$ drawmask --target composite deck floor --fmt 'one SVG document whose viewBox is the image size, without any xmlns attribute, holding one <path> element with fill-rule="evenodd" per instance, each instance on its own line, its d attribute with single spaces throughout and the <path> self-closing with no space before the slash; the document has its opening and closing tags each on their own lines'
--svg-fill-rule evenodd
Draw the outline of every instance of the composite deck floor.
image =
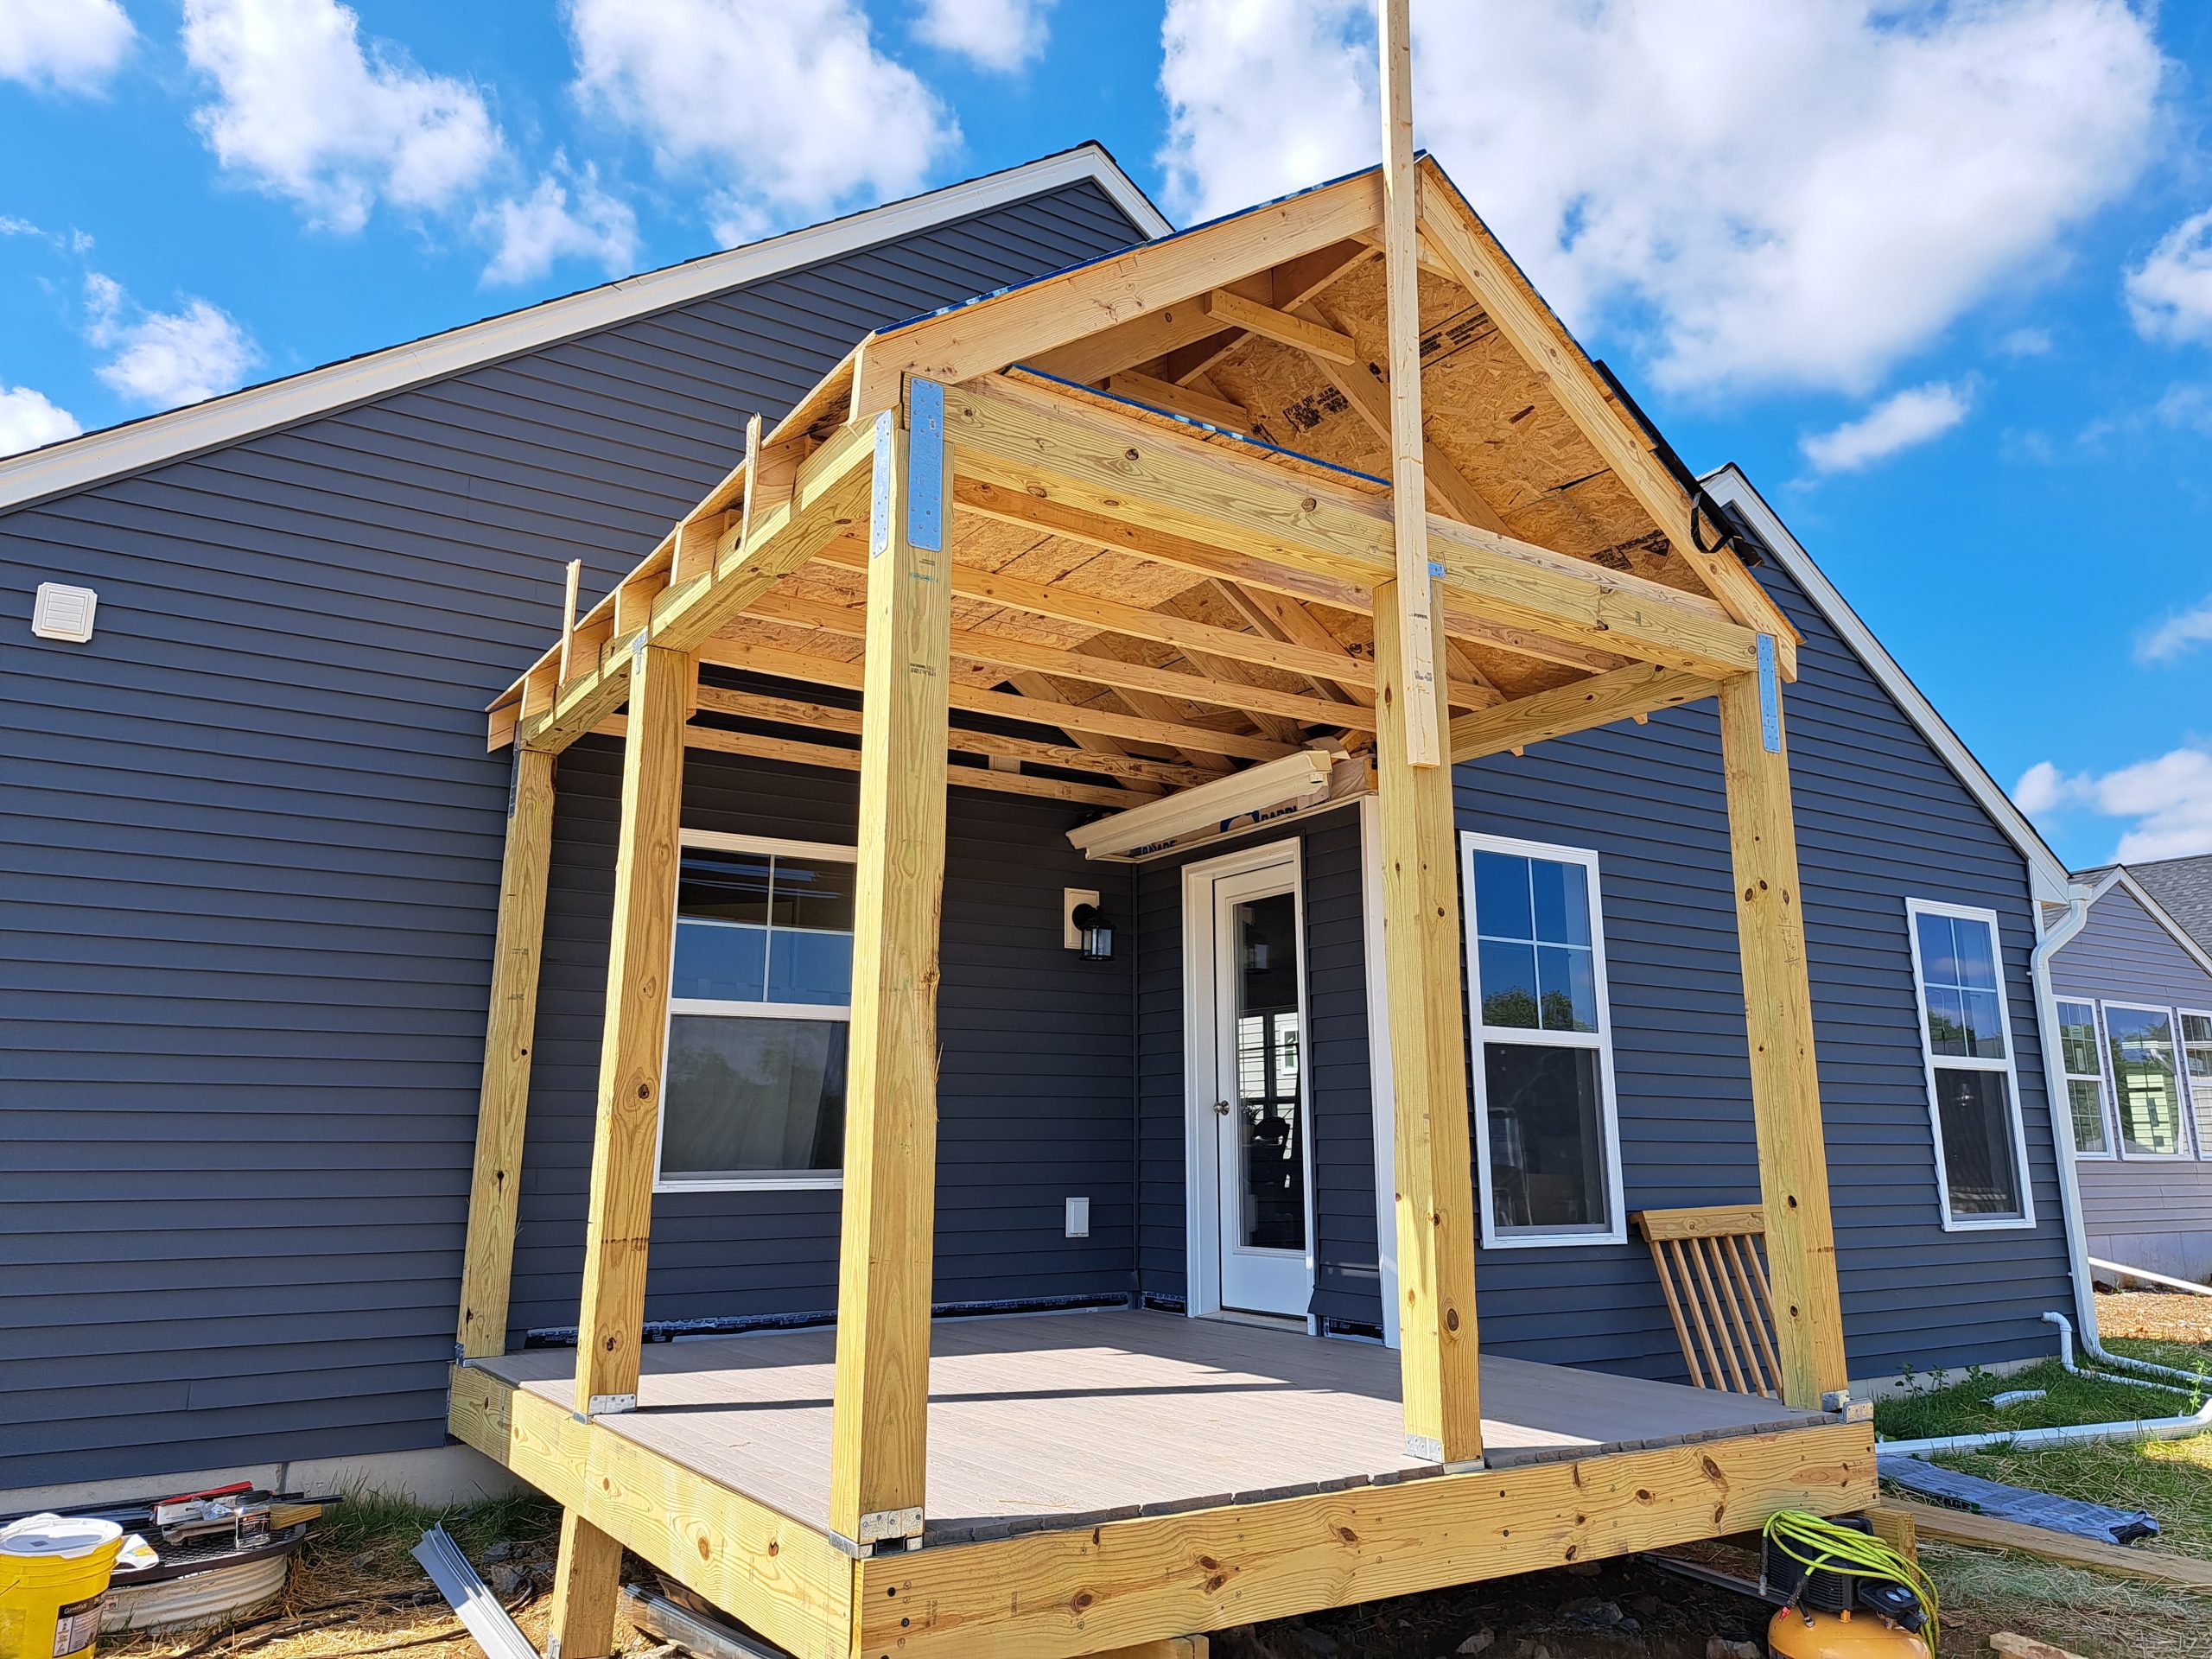
<svg viewBox="0 0 2212 1659">
<path fill-rule="evenodd" d="M 1158 1313 L 1121 1312 L 938 1321 L 932 1333 L 925 1542 L 938 1542 L 1403 1478 L 1431 1470 L 1403 1455 L 1397 1354 L 1378 1346 Z M 825 1329 L 650 1344 L 645 1351 L 638 1409 L 597 1420 L 622 1436 L 815 1529 L 827 1530 L 834 1332 Z M 1481 1366 L 1485 1451 L 1493 1466 L 1794 1427 L 1827 1421 L 1766 1399 L 1484 1355 Z M 572 1399 L 574 1351 L 546 1348 L 474 1363 L 494 1376 L 564 1405 Z"/>
</svg>

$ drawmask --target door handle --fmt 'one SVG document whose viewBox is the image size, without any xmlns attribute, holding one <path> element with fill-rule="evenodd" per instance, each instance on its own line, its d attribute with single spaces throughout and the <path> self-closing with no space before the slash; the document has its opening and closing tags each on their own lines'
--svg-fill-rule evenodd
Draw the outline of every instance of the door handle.
<svg viewBox="0 0 2212 1659">
<path fill-rule="evenodd" d="M 1221 1100 L 1217 1102 L 1215 1108 L 1217 1116 L 1225 1117 L 1231 1115 L 1232 1109 L 1230 1103 L 1225 1100 Z"/>
</svg>

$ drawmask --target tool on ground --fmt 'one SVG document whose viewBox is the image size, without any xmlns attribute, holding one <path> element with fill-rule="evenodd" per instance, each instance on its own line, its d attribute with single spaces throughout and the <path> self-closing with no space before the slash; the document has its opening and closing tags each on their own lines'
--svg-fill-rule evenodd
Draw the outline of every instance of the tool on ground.
<svg viewBox="0 0 2212 1659">
<path fill-rule="evenodd" d="M 1776 1659 L 1929 1659 L 1940 1641 L 1939 1612 L 1936 1587 L 1917 1566 L 1868 1530 L 1864 1522 L 1829 1521 L 1804 1511 L 1783 1510 L 1771 1516 L 1762 1531 L 1762 1588 L 1781 1592 L 1785 1602 L 1769 1625 L 1769 1646 Z"/>
<path fill-rule="evenodd" d="M 2005 1484 L 1905 1456 L 1877 1456 L 1879 1478 L 1945 1506 L 2123 1545 L 2160 1535 L 2159 1522 L 2146 1511 L 2123 1510 Z"/>
<path fill-rule="evenodd" d="M 43 1513 L 18 1519 L 0 1529 L 0 1659 L 90 1659 L 97 1643 L 103 1603 L 118 1556 L 125 1545 L 123 1528 L 109 1520 Z"/>
</svg>

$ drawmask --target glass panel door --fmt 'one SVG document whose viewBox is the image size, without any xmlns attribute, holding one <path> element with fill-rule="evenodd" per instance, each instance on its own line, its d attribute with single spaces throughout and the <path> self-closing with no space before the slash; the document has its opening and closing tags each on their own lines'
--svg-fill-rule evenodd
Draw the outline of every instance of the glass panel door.
<svg viewBox="0 0 2212 1659">
<path fill-rule="evenodd" d="M 1233 906 L 1235 976 L 1233 1019 L 1236 1089 L 1233 1115 L 1236 1133 L 1238 1243 L 1245 1247 L 1303 1251 L 1306 1246 L 1305 1179 L 1300 1114 L 1301 1039 L 1294 896 L 1285 892 Z"/>
</svg>

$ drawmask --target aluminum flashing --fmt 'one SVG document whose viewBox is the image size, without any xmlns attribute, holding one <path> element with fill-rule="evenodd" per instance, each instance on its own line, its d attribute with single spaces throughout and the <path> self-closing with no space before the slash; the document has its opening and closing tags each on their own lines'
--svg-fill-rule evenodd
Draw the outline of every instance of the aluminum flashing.
<svg viewBox="0 0 2212 1659">
<path fill-rule="evenodd" d="M 1148 237 L 1172 234 L 1173 227 L 1105 149 L 1094 142 L 1014 168 L 613 283 L 35 449 L 0 461 L 0 512 L 215 448 L 610 326 L 1086 181 L 1096 183 Z"/>
</svg>

